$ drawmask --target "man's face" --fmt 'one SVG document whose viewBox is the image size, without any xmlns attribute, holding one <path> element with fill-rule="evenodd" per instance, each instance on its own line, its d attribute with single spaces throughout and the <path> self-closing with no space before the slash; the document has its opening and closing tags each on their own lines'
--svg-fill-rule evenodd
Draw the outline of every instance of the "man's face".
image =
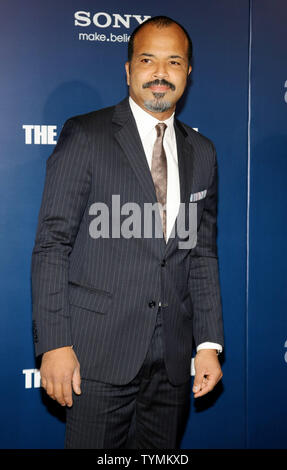
<svg viewBox="0 0 287 470">
<path fill-rule="evenodd" d="M 136 35 L 134 42 L 134 50 L 131 62 L 127 62 L 125 65 L 130 94 L 133 99 L 138 105 L 157 118 L 163 120 L 170 116 L 174 110 L 177 102 L 182 95 L 186 86 L 187 77 L 191 71 L 191 66 L 188 65 L 188 41 L 183 31 L 178 25 L 174 24 L 167 27 L 159 28 L 155 25 L 147 24 Z"/>
</svg>

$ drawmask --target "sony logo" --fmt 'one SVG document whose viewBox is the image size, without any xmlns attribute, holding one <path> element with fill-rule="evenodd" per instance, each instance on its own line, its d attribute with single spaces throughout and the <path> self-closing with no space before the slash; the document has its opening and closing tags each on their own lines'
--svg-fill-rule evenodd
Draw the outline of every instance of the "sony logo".
<svg viewBox="0 0 287 470">
<path fill-rule="evenodd" d="M 110 14 L 105 12 L 98 12 L 92 15 L 91 12 L 85 11 L 78 11 L 74 13 L 74 26 L 86 27 L 91 25 L 92 23 L 96 26 L 100 28 L 106 28 L 110 27 L 117 28 L 125 27 L 125 28 L 129 29 L 131 25 L 131 20 L 140 24 L 147 20 L 151 16 L 134 15 L 128 14 L 122 15 L 115 13 Z"/>
</svg>

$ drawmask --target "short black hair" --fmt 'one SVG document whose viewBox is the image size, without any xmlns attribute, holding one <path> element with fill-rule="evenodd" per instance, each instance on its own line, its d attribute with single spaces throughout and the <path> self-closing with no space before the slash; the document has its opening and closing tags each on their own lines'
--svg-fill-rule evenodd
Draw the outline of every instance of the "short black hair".
<svg viewBox="0 0 287 470">
<path fill-rule="evenodd" d="M 134 40 L 136 35 L 142 27 L 143 28 L 146 24 L 152 24 L 159 27 L 159 28 L 163 27 L 167 27 L 172 24 L 176 24 L 182 29 L 185 34 L 188 41 L 188 62 L 190 65 L 192 58 L 193 48 L 192 41 L 188 33 L 184 27 L 176 21 L 169 17 L 165 16 L 156 16 L 148 19 L 136 27 L 132 33 L 129 40 L 128 45 L 128 61 L 130 62 L 132 58 L 134 49 Z"/>
</svg>

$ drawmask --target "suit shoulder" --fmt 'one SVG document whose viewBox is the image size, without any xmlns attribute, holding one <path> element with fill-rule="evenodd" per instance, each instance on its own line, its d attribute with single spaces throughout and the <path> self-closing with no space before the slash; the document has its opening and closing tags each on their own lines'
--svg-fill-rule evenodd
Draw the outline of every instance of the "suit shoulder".
<svg viewBox="0 0 287 470">
<path fill-rule="evenodd" d="M 69 127 L 76 129 L 81 132 L 81 131 L 88 136 L 89 135 L 98 135 L 109 130 L 114 112 L 115 108 L 115 104 L 114 106 L 110 106 L 86 113 L 82 114 L 75 115 L 68 118 L 64 124 L 64 128 Z"/>
<path fill-rule="evenodd" d="M 95 126 L 98 128 L 102 128 L 106 127 L 108 123 L 111 123 L 115 108 L 115 105 L 103 108 L 86 113 L 73 116 L 67 119 L 66 123 L 69 122 L 77 124 L 82 127 L 87 131 L 91 128 L 95 128 Z"/>
<path fill-rule="evenodd" d="M 192 144 L 203 146 L 210 148 L 211 148 L 213 152 L 215 148 L 213 141 L 199 132 L 195 130 L 184 122 L 177 120 L 177 123 L 183 128 L 187 135 L 189 140 Z"/>
<path fill-rule="evenodd" d="M 66 120 L 62 128 L 56 145 L 53 152 L 47 160 L 47 164 L 56 161 L 55 155 L 63 154 L 70 145 L 70 147 L 76 145 L 80 142 L 84 143 L 85 142 L 91 144 L 93 136 L 98 136 L 99 134 L 103 134 L 103 129 L 110 129 L 110 124 L 115 106 L 111 106 L 102 109 L 83 114 L 76 115 L 71 117 Z M 88 156 L 89 152 L 82 152 L 82 158 L 84 155 Z"/>
</svg>

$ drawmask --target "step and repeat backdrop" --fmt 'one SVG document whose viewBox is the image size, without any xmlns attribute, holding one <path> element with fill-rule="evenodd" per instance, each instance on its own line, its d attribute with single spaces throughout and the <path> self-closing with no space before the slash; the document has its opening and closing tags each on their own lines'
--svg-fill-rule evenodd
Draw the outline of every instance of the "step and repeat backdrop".
<svg viewBox="0 0 287 470">
<path fill-rule="evenodd" d="M 193 72 L 188 88 L 177 110 L 179 118 L 213 140 L 218 153 L 219 181 L 218 241 L 225 336 L 225 349 L 221 359 L 224 377 L 212 394 L 197 400 L 191 399 L 191 410 L 181 448 L 285 448 L 287 440 L 286 422 L 287 408 L 287 277 L 286 273 L 287 255 L 286 179 L 287 171 L 287 66 L 286 55 L 287 33 L 287 5 L 285 0 L 209 0 L 147 1 L 137 4 L 129 0 L 69 0 L 42 2 L 34 0 L 11 0 L 2 4 L 0 24 L 1 84 L 0 90 L 1 154 L 0 188 L 1 194 L 0 234 L 1 240 L 0 280 L 1 284 L 0 350 L 1 357 L 0 448 L 64 448 L 65 411 L 45 395 L 40 388 L 39 364 L 35 363 L 32 337 L 30 264 L 43 188 L 46 162 L 56 143 L 65 120 L 72 116 L 115 104 L 127 95 L 124 65 L 127 58 L 127 43 L 133 28 L 151 16 L 164 14 L 180 22 L 190 33 L 194 46 Z"/>
</svg>

